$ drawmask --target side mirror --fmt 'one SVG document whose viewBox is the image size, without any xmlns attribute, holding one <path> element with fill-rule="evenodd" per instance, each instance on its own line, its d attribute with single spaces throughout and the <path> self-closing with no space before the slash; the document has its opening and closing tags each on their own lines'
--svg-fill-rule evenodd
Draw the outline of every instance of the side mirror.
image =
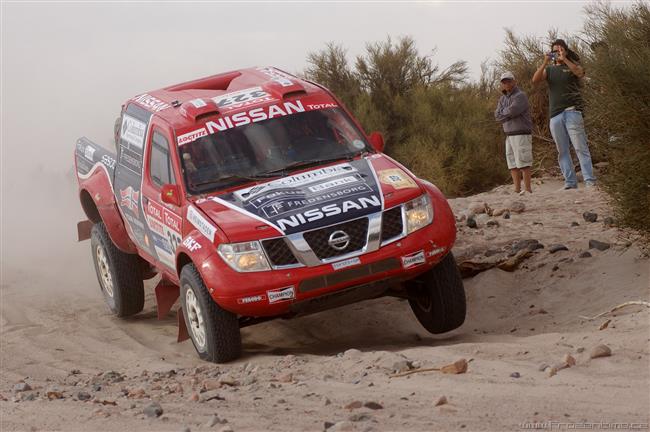
<svg viewBox="0 0 650 432">
<path fill-rule="evenodd" d="M 384 148 L 384 140 L 382 135 L 380 132 L 374 131 L 376 132 L 372 132 L 369 136 L 370 142 L 372 146 L 375 150 L 379 152 L 383 152 Z"/>
<path fill-rule="evenodd" d="M 181 205 L 180 189 L 178 185 L 166 184 L 162 186 L 161 193 L 161 198 L 162 202 L 175 205 L 176 207 Z"/>
</svg>

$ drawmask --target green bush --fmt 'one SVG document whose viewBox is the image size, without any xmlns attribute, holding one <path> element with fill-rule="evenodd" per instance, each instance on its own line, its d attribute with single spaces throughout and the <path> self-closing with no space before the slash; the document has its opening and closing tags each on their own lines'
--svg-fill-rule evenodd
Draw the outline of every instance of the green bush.
<svg viewBox="0 0 650 432">
<path fill-rule="evenodd" d="M 607 4 L 597 3 L 586 8 L 585 41 L 583 51 L 587 53 L 586 66 L 589 79 L 585 90 L 587 131 L 593 147 L 604 156 L 609 165 L 605 175 L 600 179 L 603 186 L 610 196 L 620 222 L 650 234 L 650 10 L 647 3 L 639 3 L 627 8 L 615 8 Z"/>
</svg>

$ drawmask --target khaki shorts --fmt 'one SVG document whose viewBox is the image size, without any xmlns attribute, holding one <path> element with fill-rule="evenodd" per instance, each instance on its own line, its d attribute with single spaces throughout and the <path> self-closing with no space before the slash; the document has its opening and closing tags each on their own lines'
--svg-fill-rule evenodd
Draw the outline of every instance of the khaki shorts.
<svg viewBox="0 0 650 432">
<path fill-rule="evenodd" d="M 505 143 L 505 150 L 508 169 L 523 168 L 532 166 L 532 135 L 516 135 L 512 136 L 507 136 Z"/>
</svg>

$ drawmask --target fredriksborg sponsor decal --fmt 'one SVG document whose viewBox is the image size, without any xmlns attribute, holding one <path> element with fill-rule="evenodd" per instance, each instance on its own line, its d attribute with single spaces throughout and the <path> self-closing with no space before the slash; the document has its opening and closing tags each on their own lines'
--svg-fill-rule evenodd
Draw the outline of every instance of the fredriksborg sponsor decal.
<svg viewBox="0 0 650 432">
<path fill-rule="evenodd" d="M 268 222 L 286 234 L 290 234 L 342 222 L 382 210 L 381 191 L 366 160 L 361 159 L 353 161 L 309 171 L 240 190 L 219 196 L 218 199 L 226 202 L 233 207 Z"/>
</svg>

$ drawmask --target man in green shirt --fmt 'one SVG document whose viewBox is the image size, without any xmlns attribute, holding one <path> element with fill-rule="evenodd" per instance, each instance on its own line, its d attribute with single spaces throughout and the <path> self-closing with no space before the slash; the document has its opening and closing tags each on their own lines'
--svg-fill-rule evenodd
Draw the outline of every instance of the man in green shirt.
<svg viewBox="0 0 650 432">
<path fill-rule="evenodd" d="M 558 161 L 565 180 L 564 189 L 577 189 L 577 180 L 570 149 L 572 144 L 579 160 L 584 181 L 586 186 L 590 187 L 595 185 L 596 180 L 593 174 L 593 168 L 582 116 L 583 104 L 580 92 L 580 80 L 584 75 L 584 70 L 579 64 L 579 56 L 569 49 L 565 41 L 560 38 L 552 43 L 552 52 L 545 55 L 543 63 L 534 74 L 532 81 L 536 83 L 546 80 L 549 87 L 549 107 L 550 129 L 558 151 Z"/>
</svg>

